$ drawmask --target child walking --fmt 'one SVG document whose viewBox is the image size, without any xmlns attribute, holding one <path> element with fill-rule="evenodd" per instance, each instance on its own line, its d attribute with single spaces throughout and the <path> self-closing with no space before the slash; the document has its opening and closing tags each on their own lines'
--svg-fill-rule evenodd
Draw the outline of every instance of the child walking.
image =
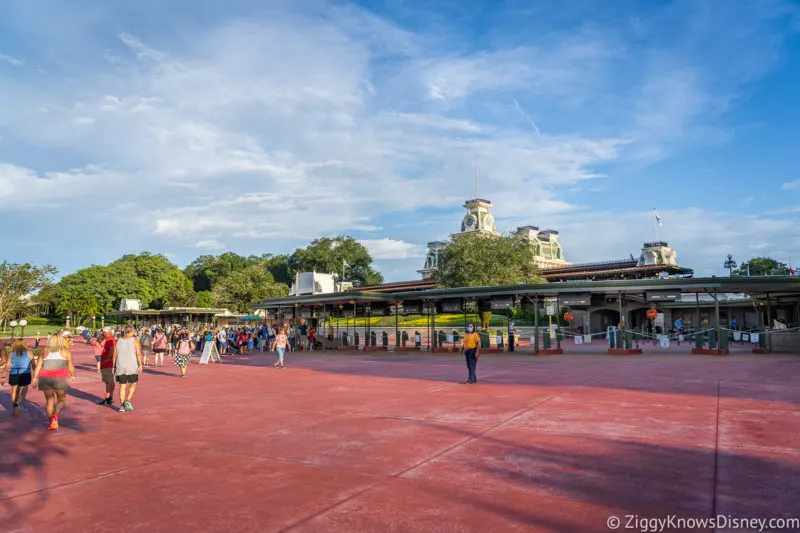
<svg viewBox="0 0 800 533">
<path fill-rule="evenodd" d="M 284 356 L 289 343 L 285 328 L 281 328 L 279 334 L 276 336 L 271 348 L 273 351 L 276 350 L 278 354 L 279 360 L 275 363 L 275 367 L 281 369 L 285 368 L 284 361 Z"/>
</svg>

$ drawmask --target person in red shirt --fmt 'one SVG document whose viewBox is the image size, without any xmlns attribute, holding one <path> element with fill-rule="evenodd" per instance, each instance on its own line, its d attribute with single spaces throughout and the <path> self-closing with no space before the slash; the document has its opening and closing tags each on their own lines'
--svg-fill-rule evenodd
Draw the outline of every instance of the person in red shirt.
<svg viewBox="0 0 800 533">
<path fill-rule="evenodd" d="M 100 368 L 102 381 L 105 385 L 105 398 L 97 403 L 100 405 L 112 405 L 113 401 L 113 395 L 115 388 L 114 365 L 114 357 L 116 341 L 110 328 L 106 327 L 103 331 L 103 340 L 101 341 L 102 351 L 100 357 Z"/>
</svg>

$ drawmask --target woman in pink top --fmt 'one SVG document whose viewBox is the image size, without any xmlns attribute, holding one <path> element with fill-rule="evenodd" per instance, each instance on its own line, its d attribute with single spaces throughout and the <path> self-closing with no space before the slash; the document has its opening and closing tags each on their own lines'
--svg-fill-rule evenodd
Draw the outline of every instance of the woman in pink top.
<svg viewBox="0 0 800 533">
<path fill-rule="evenodd" d="M 32 382 L 33 388 L 38 388 L 44 393 L 46 400 L 46 410 L 50 423 L 48 430 L 58 430 L 58 415 L 65 405 L 67 388 L 74 382 L 75 374 L 71 353 L 67 346 L 65 337 L 58 335 L 51 335 L 47 343 L 46 353 L 39 357 L 34 372 Z"/>
<path fill-rule="evenodd" d="M 285 328 L 281 328 L 273 343 L 271 349 L 278 352 L 279 360 L 275 364 L 275 368 L 285 368 L 284 361 L 284 356 L 286 351 L 289 346 L 289 340 Z"/>
</svg>

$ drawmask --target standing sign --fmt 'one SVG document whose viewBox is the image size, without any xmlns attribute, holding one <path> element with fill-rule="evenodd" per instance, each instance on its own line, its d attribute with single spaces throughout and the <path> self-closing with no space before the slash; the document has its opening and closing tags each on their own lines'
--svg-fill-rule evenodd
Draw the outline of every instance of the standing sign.
<svg viewBox="0 0 800 533">
<path fill-rule="evenodd" d="M 549 304 L 546 308 L 546 314 L 549 316 L 553 316 L 554 314 L 554 306 L 550 305 Z"/>
<path fill-rule="evenodd" d="M 211 341 L 206 341 L 204 347 L 203 351 L 200 358 L 199 364 L 208 364 L 209 361 L 216 362 L 220 362 L 219 354 L 216 348 L 216 344 L 213 340 Z"/>
<path fill-rule="evenodd" d="M 497 335 L 496 338 L 496 345 L 502 345 L 503 339 L 502 335 Z"/>
<path fill-rule="evenodd" d="M 740 331 L 733 331 L 733 340 L 737 342 L 741 340 L 742 336 L 742 335 Z"/>
<path fill-rule="evenodd" d="M 758 343 L 760 339 L 760 334 L 758 333 L 751 333 L 750 336 L 750 341 L 753 343 Z"/>
<path fill-rule="evenodd" d="M 580 336 L 575 336 L 574 339 L 574 343 L 577 345 L 581 345 L 583 341 L 583 338 Z"/>
<path fill-rule="evenodd" d="M 664 335 L 665 336 L 662 336 L 660 340 L 660 344 L 661 348 L 669 348 L 670 346 L 670 340 L 668 336 Z"/>
</svg>

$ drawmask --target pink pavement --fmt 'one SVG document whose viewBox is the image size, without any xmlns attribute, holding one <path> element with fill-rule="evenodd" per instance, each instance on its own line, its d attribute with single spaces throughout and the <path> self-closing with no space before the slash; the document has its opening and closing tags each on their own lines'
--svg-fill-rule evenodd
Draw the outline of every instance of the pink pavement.
<svg viewBox="0 0 800 533">
<path fill-rule="evenodd" d="M 545 358 L 522 354 L 483 355 L 478 366 L 479 385 L 459 385 L 467 377 L 464 362 L 457 354 L 325 353 L 287 354 L 287 369 L 273 369 L 274 356 L 260 355 L 226 358 L 221 365 L 190 365 L 188 378 L 180 379 L 170 359 L 165 367 L 145 371 L 133 402 L 136 411 L 124 414 L 95 404 L 103 390 L 88 346 L 75 344 L 78 379 L 69 394 L 59 432 L 47 432 L 40 391 L 29 390 L 30 408 L 18 418 L 11 415 L 8 386 L 0 388 L 0 531 L 41 532 L 139 531 L 334 532 L 495 532 L 518 531 L 602 532 L 611 516 L 708 518 L 717 515 L 765 518 L 798 515 L 797 496 L 800 492 L 800 391 L 796 383 L 800 362 L 796 356 L 738 354 L 706 358 L 678 353 L 617 357 L 587 351 Z"/>
</svg>

